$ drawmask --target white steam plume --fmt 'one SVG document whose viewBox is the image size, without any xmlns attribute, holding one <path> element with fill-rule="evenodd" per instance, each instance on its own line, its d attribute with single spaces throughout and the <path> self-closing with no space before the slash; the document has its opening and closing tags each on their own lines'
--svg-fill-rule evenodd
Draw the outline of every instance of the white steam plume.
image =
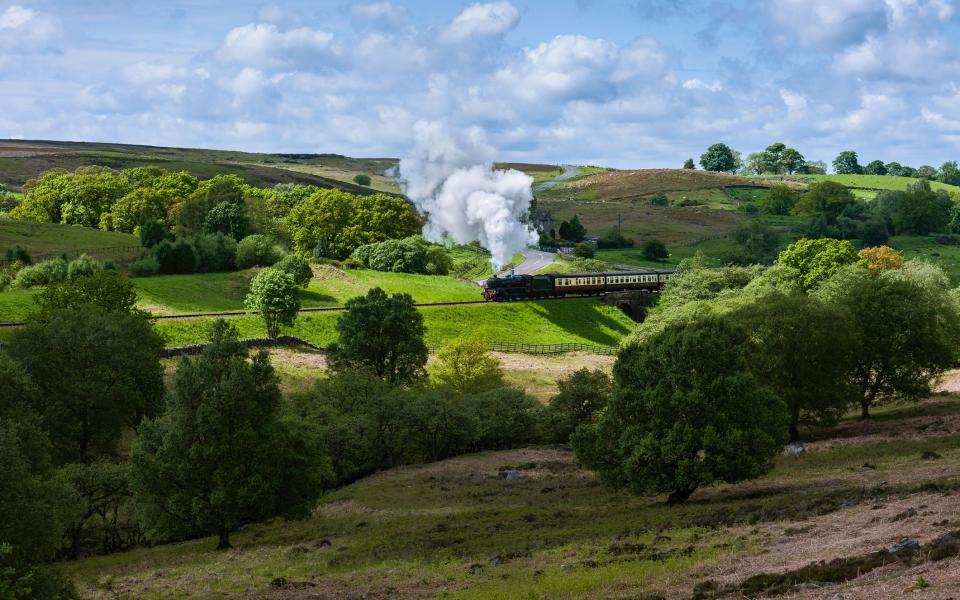
<svg viewBox="0 0 960 600">
<path fill-rule="evenodd" d="M 445 233 L 461 245 L 476 240 L 491 251 L 491 260 L 496 270 L 508 263 L 514 254 L 537 240 L 536 232 L 520 220 L 528 212 L 532 196 L 532 178 L 516 170 L 493 170 L 494 149 L 487 144 L 482 130 L 475 128 L 455 132 L 436 122 L 417 122 L 414 127 L 415 143 L 410 155 L 400 160 L 399 175 L 403 191 L 428 218 L 423 234 L 428 240 L 439 241 Z"/>
</svg>

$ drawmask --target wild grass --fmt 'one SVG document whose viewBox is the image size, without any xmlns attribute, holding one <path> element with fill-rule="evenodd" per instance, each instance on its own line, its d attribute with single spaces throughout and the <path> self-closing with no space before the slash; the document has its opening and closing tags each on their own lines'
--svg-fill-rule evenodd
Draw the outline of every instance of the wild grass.
<svg viewBox="0 0 960 600">
<path fill-rule="evenodd" d="M 950 245 L 940 244 L 937 240 L 938 236 L 894 236 L 888 242 L 890 246 L 898 250 L 908 259 L 916 258 L 928 261 L 941 266 L 945 269 L 954 285 L 960 284 L 960 245 Z"/>
<path fill-rule="evenodd" d="M 917 181 L 917 178 L 892 176 L 866 175 L 845 175 L 829 174 L 827 175 L 805 175 L 791 176 L 796 179 L 809 182 L 826 180 L 835 181 L 849 187 L 858 188 L 896 190 L 905 190 L 907 186 Z M 937 181 L 931 181 L 930 184 L 933 189 L 943 189 L 952 193 L 960 194 L 960 187 L 942 183 Z"/>
<path fill-rule="evenodd" d="M 296 522 L 276 521 L 248 526 L 234 535 L 235 550 L 216 552 L 216 539 L 208 538 L 82 560 L 64 565 L 87 595 L 127 594 L 139 598 L 219 597 L 225 595 L 269 595 L 272 581 L 281 577 L 319 596 L 359 595 L 470 598 L 690 597 L 694 583 L 715 572 L 729 572 L 741 557 L 762 557 L 766 544 L 797 523 L 797 544 L 816 544 L 816 537 L 831 534 L 808 526 L 817 515 L 830 514 L 829 527 L 851 526 L 876 512 L 847 507 L 892 501 L 925 486 L 960 466 L 956 434 L 870 443 L 868 438 L 848 445 L 777 459 L 774 470 L 757 480 L 699 490 L 685 506 L 667 507 L 662 496 L 637 496 L 605 488 L 591 474 L 578 468 L 567 448 L 531 448 L 469 455 L 437 463 L 396 469 L 367 478 L 322 497 L 311 519 Z M 920 404 L 919 413 L 929 404 L 960 414 L 960 402 L 954 396 Z M 917 404 L 883 408 L 890 420 L 917 414 Z M 934 449 L 942 455 L 934 469 L 919 460 L 922 448 Z M 497 475 L 503 469 L 519 470 L 520 480 L 507 481 Z M 862 465 L 869 462 L 876 468 L 864 472 Z"/>
</svg>

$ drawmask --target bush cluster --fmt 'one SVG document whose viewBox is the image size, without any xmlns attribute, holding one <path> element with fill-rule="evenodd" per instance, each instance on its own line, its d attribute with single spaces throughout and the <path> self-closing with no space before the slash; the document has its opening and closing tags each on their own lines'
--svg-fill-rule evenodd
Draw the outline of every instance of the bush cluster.
<svg viewBox="0 0 960 600">
<path fill-rule="evenodd" d="M 14 282 L 18 288 L 28 288 L 48 285 L 70 279 L 75 279 L 81 277 L 90 276 L 106 268 L 115 270 L 116 266 L 111 263 L 105 263 L 96 260 L 85 253 L 68 262 L 65 258 L 55 258 L 22 267 L 16 273 Z"/>
<path fill-rule="evenodd" d="M 443 246 L 428 243 L 420 236 L 411 236 L 403 239 L 392 239 L 376 243 L 363 245 L 354 250 L 351 257 L 365 267 L 379 271 L 443 275 L 447 275 L 453 263 Z"/>
</svg>

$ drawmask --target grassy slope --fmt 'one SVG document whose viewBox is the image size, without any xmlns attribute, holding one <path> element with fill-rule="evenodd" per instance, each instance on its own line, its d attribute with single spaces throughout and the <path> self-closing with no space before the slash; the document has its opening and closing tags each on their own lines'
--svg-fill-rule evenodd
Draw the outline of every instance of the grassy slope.
<svg viewBox="0 0 960 600">
<path fill-rule="evenodd" d="M 776 571 L 812 560 L 862 554 L 893 543 L 901 534 L 928 539 L 949 526 L 932 527 L 930 523 L 951 516 L 938 512 L 951 503 L 938 493 L 911 496 L 933 482 L 955 487 L 960 458 L 956 435 L 943 431 L 916 437 L 916 417 L 928 422 L 960 413 L 957 398 L 938 399 L 916 406 L 901 406 L 879 411 L 871 428 L 899 426 L 912 434 L 890 439 L 850 438 L 844 433 L 819 435 L 827 443 L 798 457 L 778 458 L 774 470 L 756 481 L 698 491 L 687 505 L 667 508 L 661 497 L 630 496 L 600 487 L 592 475 L 576 468 L 569 450 L 529 449 L 471 455 L 429 465 L 396 469 L 370 477 L 324 497 L 311 519 L 291 524 L 283 521 L 249 526 L 234 536 L 234 551 L 215 552 L 216 539 L 210 538 L 83 560 L 66 566 L 89 595 L 105 580 L 113 592 L 143 598 L 216 597 L 269 595 L 271 581 L 279 577 L 308 584 L 304 591 L 322 597 L 367 593 L 372 597 L 526 598 L 553 597 L 689 597 L 695 582 L 728 576 L 739 582 L 760 569 Z M 889 523 L 901 505 L 940 502 L 915 518 Z M 519 469 L 524 477 L 509 483 L 497 476 L 499 469 Z M 947 583 L 938 586 L 936 571 L 923 571 L 935 583 L 930 593 L 949 592 Z M 927 449 L 943 456 L 933 463 L 919 459 Z M 840 430 L 850 432 L 860 425 L 847 421 Z M 850 586 L 876 584 L 874 572 L 861 583 Z M 889 597 L 866 589 L 860 597 Z M 844 550 L 844 540 L 859 538 L 852 548 Z"/>
<path fill-rule="evenodd" d="M 378 159 L 350 159 L 336 155 L 283 155 L 200 149 L 174 148 L 121 144 L 0 140 L 0 182 L 17 189 L 30 178 L 52 168 L 65 168 L 71 170 L 81 166 L 102 165 L 114 168 L 124 168 L 140 166 L 157 166 L 172 170 L 186 170 L 201 178 L 209 178 L 217 174 L 237 174 L 254 186 L 270 186 L 277 183 L 306 183 L 325 188 L 341 188 L 355 193 L 368 194 L 377 190 L 356 185 L 350 181 L 355 172 L 345 180 L 327 177 L 319 173 L 305 172 L 283 167 L 329 160 L 382 160 Z"/>
<path fill-rule="evenodd" d="M 835 181 L 852 188 L 884 189 L 895 190 L 905 190 L 908 185 L 917 181 L 917 179 L 908 177 L 865 175 L 832 175 L 808 175 L 796 177 L 809 181 L 819 181 L 824 180 Z M 932 189 L 943 189 L 952 193 L 960 194 L 960 187 L 955 186 L 935 181 L 930 181 Z"/>
<path fill-rule="evenodd" d="M 0 220 L 0 253 L 17 245 L 21 245 L 33 254 L 56 254 L 63 253 L 74 254 L 81 251 L 116 247 L 139 246 L 139 240 L 136 236 L 90 228 L 55 224 L 46 224 L 25 222 L 10 220 Z M 136 253 L 128 251 L 114 252 L 98 252 L 98 258 L 127 258 Z"/>
<path fill-rule="evenodd" d="M 451 338 L 467 336 L 475 336 L 488 341 L 538 344 L 581 343 L 603 345 L 617 345 L 633 328 L 634 324 L 616 308 L 605 305 L 594 299 L 569 299 L 503 304 L 488 304 L 421 308 L 427 330 L 426 337 L 428 345 L 438 345 Z M 292 327 L 284 331 L 319 345 L 327 345 L 336 340 L 335 326 L 339 312 L 302 314 Z M 165 337 L 168 345 L 182 345 L 201 342 L 207 339 L 208 319 L 158 321 L 156 327 Z M 261 319 L 252 316 L 230 319 L 239 327 L 242 337 L 264 337 L 265 331 Z"/>
</svg>

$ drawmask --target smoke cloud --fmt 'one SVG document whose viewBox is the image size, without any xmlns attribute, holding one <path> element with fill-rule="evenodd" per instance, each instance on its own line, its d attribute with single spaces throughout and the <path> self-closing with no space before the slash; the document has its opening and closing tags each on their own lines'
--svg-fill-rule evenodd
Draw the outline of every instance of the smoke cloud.
<svg viewBox="0 0 960 600">
<path fill-rule="evenodd" d="M 493 170 L 494 150 L 486 141 L 482 130 L 476 127 L 456 132 L 437 122 L 417 122 L 414 127 L 414 145 L 409 155 L 400 161 L 399 174 L 402 190 L 428 219 L 424 229 L 424 236 L 431 241 L 440 241 L 445 233 L 457 243 L 465 244 L 475 240 L 491 251 L 493 267 L 497 270 L 509 262 L 514 253 L 537 241 L 537 233 L 520 220 L 528 212 L 532 196 L 532 177 L 515 170 Z"/>
</svg>

